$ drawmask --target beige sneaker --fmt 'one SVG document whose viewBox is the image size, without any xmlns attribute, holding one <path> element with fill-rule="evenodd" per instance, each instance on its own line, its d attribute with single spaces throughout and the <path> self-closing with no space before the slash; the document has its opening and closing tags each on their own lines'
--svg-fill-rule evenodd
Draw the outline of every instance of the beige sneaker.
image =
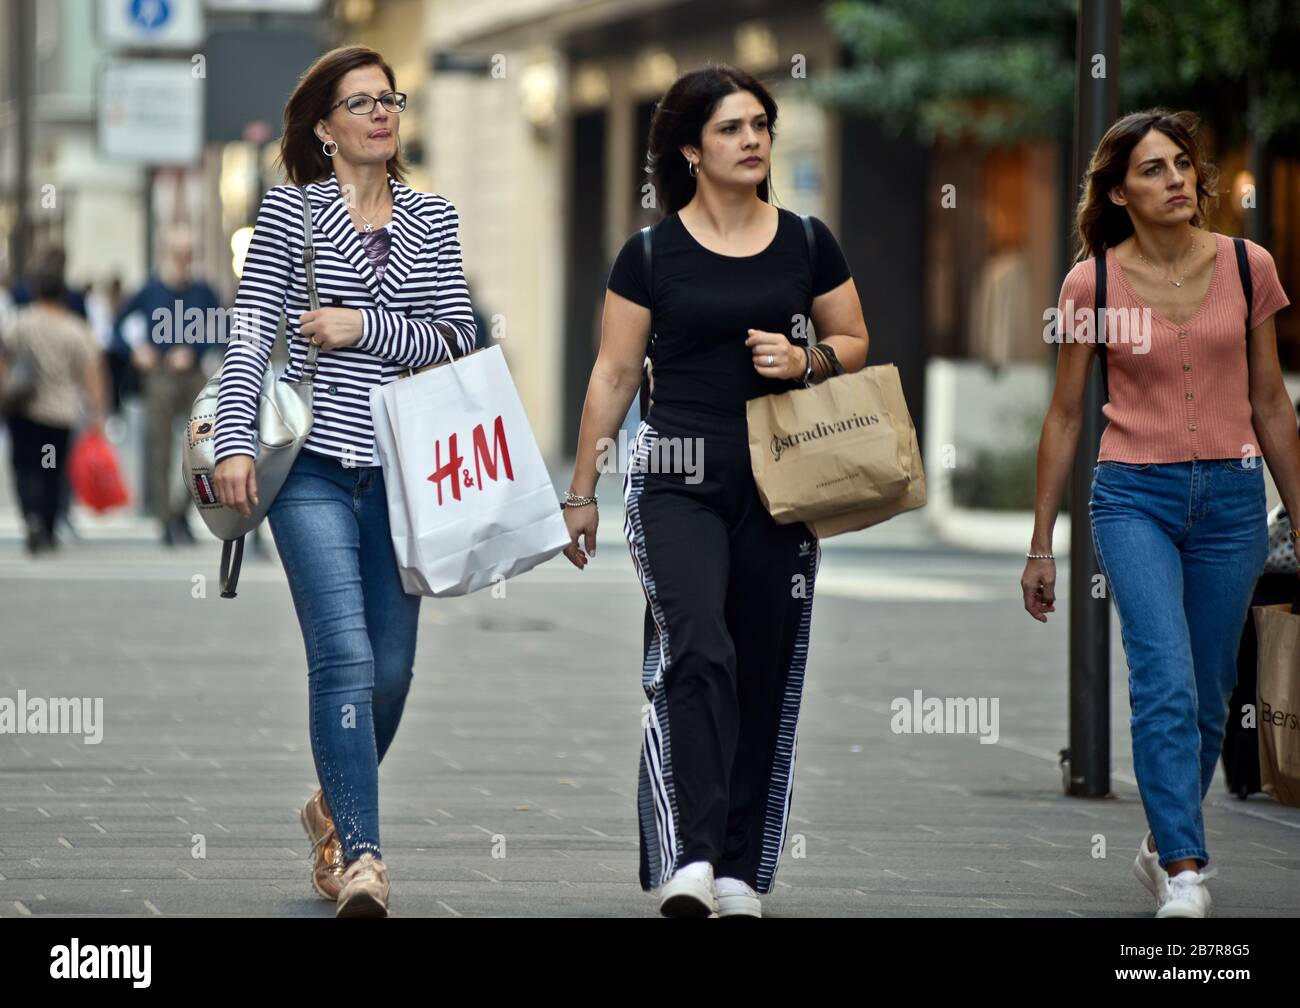
<svg viewBox="0 0 1300 1008">
<path fill-rule="evenodd" d="M 387 917 L 388 905 L 390 888 L 385 864 L 367 851 L 346 868 L 342 877 L 343 885 L 338 897 L 336 917 Z"/>
<path fill-rule="evenodd" d="M 318 789 L 301 811 L 301 823 L 312 845 L 311 864 L 311 883 L 316 893 L 326 900 L 336 900 L 342 887 L 343 863 L 342 849 L 331 817 L 326 813 L 323 792 Z"/>
</svg>

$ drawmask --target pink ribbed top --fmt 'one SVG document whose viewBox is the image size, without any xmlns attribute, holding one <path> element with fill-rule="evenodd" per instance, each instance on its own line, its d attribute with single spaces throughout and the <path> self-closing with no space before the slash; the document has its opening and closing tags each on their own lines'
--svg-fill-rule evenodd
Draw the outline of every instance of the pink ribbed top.
<svg viewBox="0 0 1300 1008">
<path fill-rule="evenodd" d="M 1212 278 L 1202 304 L 1186 322 L 1178 326 L 1151 311 L 1149 337 L 1131 329 L 1127 341 L 1113 319 L 1108 330 L 1107 360 L 1110 401 L 1102 409 L 1108 421 L 1101 438 L 1098 461 L 1161 463 L 1223 458 L 1242 458 L 1247 451 L 1262 457 L 1253 425 L 1249 398 L 1245 334 L 1246 307 L 1231 237 L 1215 233 L 1216 257 Z M 1290 302 L 1281 286 L 1271 254 L 1248 239 L 1246 244 L 1253 288 L 1252 326 L 1257 327 Z M 1074 312 L 1094 305 L 1094 258 L 1076 263 L 1063 282 L 1058 309 L 1063 320 L 1072 300 Z M 1128 309 L 1130 319 L 1139 322 L 1146 305 L 1140 300 L 1111 249 L 1107 250 L 1107 309 Z"/>
</svg>

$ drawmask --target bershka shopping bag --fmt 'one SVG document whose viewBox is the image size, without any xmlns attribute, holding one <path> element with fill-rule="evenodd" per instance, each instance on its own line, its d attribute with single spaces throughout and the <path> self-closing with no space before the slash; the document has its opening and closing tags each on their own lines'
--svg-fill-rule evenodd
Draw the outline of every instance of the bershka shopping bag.
<svg viewBox="0 0 1300 1008">
<path fill-rule="evenodd" d="M 747 404 L 750 454 L 756 484 L 766 507 L 779 524 L 826 522 L 818 537 L 865 526 L 924 503 L 924 483 L 917 443 L 895 365 L 879 365 L 831 378 L 812 387 L 751 399 Z M 879 517 L 858 524 L 863 514 Z"/>
<path fill-rule="evenodd" d="M 1300 807 L 1300 613 L 1300 596 L 1295 603 L 1253 607 L 1258 644 L 1257 721 L 1262 790 L 1283 804 Z"/>
<path fill-rule="evenodd" d="M 380 462 L 383 467 L 394 550 L 405 592 L 439 597 L 463 595 L 534 568 L 560 552 L 570 541 L 556 494 L 499 346 L 491 346 L 371 390 L 371 410 Z"/>
</svg>

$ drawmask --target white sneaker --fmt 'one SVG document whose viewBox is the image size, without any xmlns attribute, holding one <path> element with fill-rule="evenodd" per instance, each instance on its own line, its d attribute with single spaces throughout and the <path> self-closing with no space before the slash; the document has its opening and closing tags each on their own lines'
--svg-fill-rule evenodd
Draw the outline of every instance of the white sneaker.
<svg viewBox="0 0 1300 1008">
<path fill-rule="evenodd" d="M 1149 831 L 1142 840 L 1133 868 L 1134 875 L 1157 900 L 1157 910 L 1164 894 L 1168 878 L 1167 871 L 1159 864 L 1159 854 L 1148 849 L 1148 840 L 1152 837 Z"/>
<path fill-rule="evenodd" d="M 719 917 L 738 916 L 760 918 L 762 915 L 760 898 L 756 891 L 740 879 L 728 877 L 714 879 L 713 889 L 717 904 L 717 913 Z"/>
<path fill-rule="evenodd" d="M 1180 917 L 1209 917 L 1211 904 L 1210 894 L 1205 885 L 1206 880 L 1212 876 L 1213 872 L 1185 870 L 1172 877 L 1166 884 L 1165 897 L 1156 913 L 1157 918 Z"/>
<path fill-rule="evenodd" d="M 665 884 L 658 889 L 660 913 L 665 917 L 684 918 L 707 918 L 715 913 L 716 907 L 713 889 L 713 867 L 708 861 L 697 861 L 679 868 Z"/>
</svg>

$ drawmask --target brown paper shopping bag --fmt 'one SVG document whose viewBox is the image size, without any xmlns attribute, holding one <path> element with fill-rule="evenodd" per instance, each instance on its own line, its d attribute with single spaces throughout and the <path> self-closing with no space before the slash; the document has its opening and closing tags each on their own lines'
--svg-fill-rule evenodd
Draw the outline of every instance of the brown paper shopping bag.
<svg viewBox="0 0 1300 1008">
<path fill-rule="evenodd" d="M 779 524 L 820 519 L 866 507 L 878 507 L 904 496 L 911 476 L 910 425 L 896 367 L 882 365 L 835 377 L 810 387 L 757 398 L 746 403 L 751 460 L 757 488 L 769 512 Z"/>
<path fill-rule="evenodd" d="M 747 402 L 750 454 L 756 485 L 767 509 L 779 524 L 806 521 L 819 537 L 866 527 L 925 503 L 925 489 L 919 449 L 896 367 L 888 363 L 837 376 L 810 387 L 758 398 Z"/>
<path fill-rule="evenodd" d="M 1289 604 L 1253 607 L 1258 643 L 1257 720 L 1262 790 L 1283 804 L 1300 807 L 1300 618 Z"/>
</svg>

